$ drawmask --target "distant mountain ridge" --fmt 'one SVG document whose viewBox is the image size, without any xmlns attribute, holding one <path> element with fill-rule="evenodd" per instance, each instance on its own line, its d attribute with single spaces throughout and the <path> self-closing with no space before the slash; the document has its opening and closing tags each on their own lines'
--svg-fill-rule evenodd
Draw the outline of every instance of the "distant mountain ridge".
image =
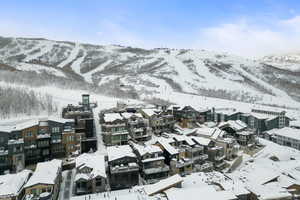
<svg viewBox="0 0 300 200">
<path fill-rule="evenodd" d="M 45 74 L 66 79 L 82 80 L 95 86 L 107 87 L 112 90 L 117 87 L 123 90 L 134 91 L 142 98 L 148 97 L 154 94 L 168 95 L 168 92 L 173 91 L 249 102 L 255 102 L 269 104 L 275 104 L 282 101 L 291 102 L 300 100 L 300 77 L 297 70 L 291 67 L 292 63 L 296 65 L 300 64 L 300 59 L 293 57 L 289 59 L 270 57 L 265 57 L 260 60 L 253 60 L 227 54 L 202 50 L 176 49 L 160 48 L 147 50 L 147 49 L 127 47 L 112 45 L 107 46 L 48 40 L 39 38 L 10 38 L 0 37 L 0 70 L 12 70 L 32 72 L 41 75 Z"/>
</svg>

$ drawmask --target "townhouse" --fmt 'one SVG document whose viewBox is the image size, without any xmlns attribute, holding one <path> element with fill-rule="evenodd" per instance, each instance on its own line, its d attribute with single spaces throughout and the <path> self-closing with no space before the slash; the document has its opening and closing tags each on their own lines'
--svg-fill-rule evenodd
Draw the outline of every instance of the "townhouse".
<svg viewBox="0 0 300 200">
<path fill-rule="evenodd" d="M 179 135 L 173 134 L 167 134 L 169 135 L 164 135 L 158 139 L 155 143 L 158 146 L 163 150 L 166 164 L 170 166 L 170 174 L 179 174 L 184 175 L 192 173 L 194 171 L 202 171 L 209 170 L 209 166 L 207 164 L 208 155 L 204 153 L 204 147 L 199 145 L 193 141 L 190 137 L 186 136 Z"/>
<path fill-rule="evenodd" d="M 26 199 L 30 199 L 37 200 L 37 199 L 56 200 L 58 197 L 61 182 L 62 178 L 62 161 L 60 160 L 55 159 L 50 161 L 45 162 L 41 162 L 36 165 L 36 168 L 33 174 L 25 185 L 24 187 L 25 191 L 25 197 Z"/>
<path fill-rule="evenodd" d="M 139 184 L 139 167 L 137 159 L 137 157 L 133 152 L 132 148 L 128 145 L 124 145 L 120 146 L 111 146 L 107 148 L 107 154 L 108 168 L 109 174 L 110 186 L 112 190 L 129 188 Z"/>
<path fill-rule="evenodd" d="M 105 161 L 105 157 L 102 155 L 95 153 L 86 153 L 82 154 L 76 158 L 76 173 L 74 181 L 75 181 L 75 192 L 77 195 L 108 191 L 110 189 L 109 186 L 106 171 Z"/>
<path fill-rule="evenodd" d="M 129 136 L 129 132 L 127 128 L 126 119 L 119 113 L 100 113 L 100 121 L 102 133 L 102 136 L 104 144 L 108 146 L 117 145 L 123 145 L 128 144 Z"/>
<path fill-rule="evenodd" d="M 175 120 L 178 122 L 181 127 L 186 128 L 192 128 L 198 125 L 196 124 L 205 122 L 205 117 L 202 115 L 196 110 L 193 107 L 189 106 L 179 107 L 181 106 L 179 106 L 174 105 L 169 108 L 171 111 L 173 115 Z"/>
<path fill-rule="evenodd" d="M 81 152 L 84 153 L 88 152 L 91 150 L 96 151 L 97 149 L 97 139 L 95 131 L 94 120 L 93 108 L 97 108 L 97 103 L 95 102 L 90 102 L 90 97 L 87 93 L 82 95 L 82 100 L 83 101 L 79 102 L 79 105 L 74 105 L 70 104 L 64 108 L 63 107 L 62 113 L 62 117 L 66 119 L 73 119 L 75 124 L 75 126 L 74 124 L 76 136 L 80 142 Z"/>
<path fill-rule="evenodd" d="M 173 114 L 169 111 L 165 110 L 161 110 L 154 108 L 148 108 L 146 109 L 141 109 L 140 112 L 143 116 L 145 118 L 149 120 L 151 129 L 154 134 L 159 135 L 163 133 L 164 132 L 172 132 L 174 129 L 175 120 Z"/>
<path fill-rule="evenodd" d="M 221 122 L 218 126 L 220 129 L 226 131 L 231 137 L 235 138 L 239 145 L 246 146 L 254 145 L 258 142 L 257 139 L 257 137 L 255 133 L 252 129 L 249 129 L 246 123 L 245 123 L 240 120 L 230 120 L 226 122 Z"/>
<path fill-rule="evenodd" d="M 72 131 L 74 126 L 74 121 L 58 118 L 50 117 L 43 119 L 37 119 L 27 120 L 20 123 L 16 122 L 8 126 L 0 126 L 0 160 L 2 161 L 0 165 L 0 173 L 2 173 L 6 170 L 15 171 L 19 171 L 25 167 L 25 166 L 48 160 L 55 158 L 61 158 L 67 156 L 77 150 L 75 149 L 70 152 L 65 151 L 67 147 L 63 140 L 63 134 L 67 131 Z"/>
<path fill-rule="evenodd" d="M 150 140 L 152 136 L 152 131 L 149 125 L 149 120 L 144 118 L 140 113 L 134 113 L 125 112 L 121 113 L 122 116 L 126 121 L 127 130 L 129 131 L 130 138 L 135 141 L 138 142 L 144 142 Z"/>
<path fill-rule="evenodd" d="M 163 156 L 163 152 L 158 146 L 152 145 L 142 145 L 131 142 L 130 143 L 131 147 L 132 147 L 134 152 L 137 156 L 141 174 L 142 181 L 145 183 L 154 183 L 161 179 L 168 177 L 170 168 L 169 167 L 169 166 L 165 164 L 165 157 Z"/>
</svg>

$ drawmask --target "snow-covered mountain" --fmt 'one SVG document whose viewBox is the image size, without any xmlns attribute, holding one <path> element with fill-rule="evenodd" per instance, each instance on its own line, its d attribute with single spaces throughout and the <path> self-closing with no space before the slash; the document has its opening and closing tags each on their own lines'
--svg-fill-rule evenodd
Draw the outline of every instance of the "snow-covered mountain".
<svg viewBox="0 0 300 200">
<path fill-rule="evenodd" d="M 251 102 L 281 105 L 296 105 L 294 100 L 299 100 L 300 82 L 300 75 L 282 67 L 275 66 L 266 59 L 260 60 L 253 60 L 227 54 L 200 50 L 174 49 L 146 49 L 118 46 L 114 45 L 106 46 L 47 40 L 43 39 L 7 38 L 0 37 L 0 69 L 14 71 L 27 71 L 39 74 L 46 74 L 66 79 L 82 80 L 88 83 L 113 90 L 117 88 L 135 92 L 142 98 L 157 97 L 166 97 L 172 92 L 189 93 L 198 95 Z"/>
<path fill-rule="evenodd" d="M 261 59 L 262 62 L 266 64 L 271 65 L 280 69 L 293 71 L 294 72 L 300 72 L 300 53 L 292 53 L 292 54 L 274 55 L 266 56 Z"/>
</svg>

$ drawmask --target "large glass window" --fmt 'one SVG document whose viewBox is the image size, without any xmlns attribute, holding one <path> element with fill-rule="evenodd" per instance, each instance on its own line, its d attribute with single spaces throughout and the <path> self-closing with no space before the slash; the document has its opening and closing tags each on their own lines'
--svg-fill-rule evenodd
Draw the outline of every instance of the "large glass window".
<svg viewBox="0 0 300 200">
<path fill-rule="evenodd" d="M 52 133 L 59 133 L 60 131 L 60 127 L 53 127 L 52 129 Z"/>
</svg>

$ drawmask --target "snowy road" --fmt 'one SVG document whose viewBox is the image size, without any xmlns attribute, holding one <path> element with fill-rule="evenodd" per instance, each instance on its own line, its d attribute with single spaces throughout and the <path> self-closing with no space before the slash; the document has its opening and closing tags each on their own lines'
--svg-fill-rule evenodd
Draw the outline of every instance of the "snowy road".
<svg viewBox="0 0 300 200">
<path fill-rule="evenodd" d="M 99 116 L 100 108 L 95 108 L 94 111 L 94 118 L 95 128 L 97 139 L 97 147 L 98 151 L 97 152 L 103 155 L 106 155 L 107 153 L 106 148 L 103 142 L 102 135 L 101 127 L 99 123 Z"/>
<path fill-rule="evenodd" d="M 59 198 L 57 199 L 62 200 L 68 200 L 72 197 L 73 193 L 73 181 L 75 174 L 75 170 L 67 170 L 62 172 L 62 181 L 60 189 Z"/>
</svg>

